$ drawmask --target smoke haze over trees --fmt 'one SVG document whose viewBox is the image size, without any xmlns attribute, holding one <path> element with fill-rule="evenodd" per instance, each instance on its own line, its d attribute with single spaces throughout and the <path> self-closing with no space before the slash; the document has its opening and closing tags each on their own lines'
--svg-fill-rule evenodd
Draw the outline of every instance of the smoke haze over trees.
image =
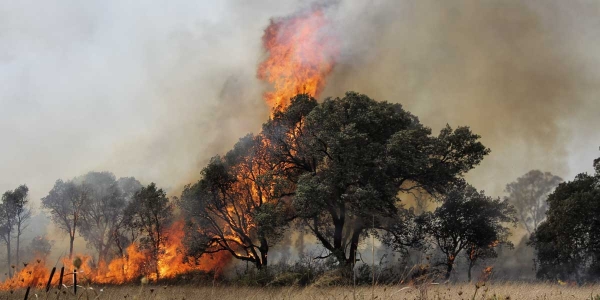
<svg viewBox="0 0 600 300">
<path fill-rule="evenodd" d="M 547 218 L 537 229 L 531 237 L 531 241 L 537 253 L 538 263 L 537 276 L 546 279 L 574 280 L 580 282 L 597 280 L 600 275 L 600 188 L 600 159 L 596 159 L 593 164 L 597 172 L 592 175 L 585 173 L 578 174 L 574 180 L 562 183 L 558 186 L 548 198 L 548 209 Z"/>
<path fill-rule="evenodd" d="M 482 163 L 465 177 L 476 190 L 484 189 L 488 197 L 508 196 L 527 231 L 532 233 L 543 219 L 547 193 L 558 207 L 563 190 L 553 191 L 559 178 L 577 178 L 565 186 L 591 191 L 592 177 L 574 175 L 595 170 L 588 162 L 596 157 L 600 111 L 600 11 L 597 2 L 549 0 L 466 1 L 294 1 L 184 1 L 166 6 L 109 0 L 99 4 L 4 2 L 0 15 L 0 135 L 8 142 L 0 150 L 0 166 L 9 171 L 0 174 L 0 191 L 10 191 L 26 181 L 29 204 L 50 216 L 53 225 L 48 227 L 42 214 L 33 214 L 26 242 L 38 235 L 55 242 L 53 254 L 82 251 L 92 252 L 99 260 L 124 256 L 127 246 L 139 241 L 156 250 L 163 237 L 155 237 L 151 229 L 172 222 L 169 214 L 144 233 L 138 204 L 156 200 L 158 207 L 146 207 L 150 213 L 169 207 L 168 196 L 181 195 L 182 213 L 190 217 L 189 229 L 203 225 L 216 231 L 193 236 L 188 242 L 200 253 L 213 250 L 228 237 L 213 240 L 223 222 L 242 228 L 247 219 L 214 221 L 218 213 L 230 214 L 235 201 L 256 202 L 255 188 L 276 204 L 245 206 L 244 211 L 257 226 L 254 231 L 235 233 L 247 257 L 260 264 L 268 259 L 260 254 L 278 250 L 270 246 L 286 238 L 287 219 L 303 220 L 324 245 L 329 244 L 341 261 L 353 261 L 353 251 L 346 249 L 356 232 L 359 239 L 369 233 L 365 226 L 378 227 L 386 221 L 367 217 L 375 205 L 384 204 L 382 212 L 409 220 L 416 210 L 395 205 L 395 192 L 405 187 L 378 180 L 404 176 L 378 168 L 401 155 L 404 163 L 417 153 L 439 154 L 444 146 L 461 145 L 462 138 L 479 142 L 493 150 L 483 161 L 477 154 L 444 175 L 448 178 L 430 178 L 423 174 L 416 183 L 430 189 Z M 432 128 L 408 125 L 397 135 L 379 124 L 374 132 L 358 130 L 328 115 L 344 115 L 334 99 L 325 107 L 312 101 L 272 120 L 294 129 L 294 113 L 308 115 L 312 104 L 323 110 L 309 118 L 314 136 L 281 141 L 270 150 L 279 161 L 262 161 L 274 171 L 238 181 L 229 174 L 253 166 L 246 158 L 268 150 L 261 145 L 263 135 L 278 136 L 277 128 L 260 127 L 271 113 L 261 96 L 273 88 L 256 78 L 256 67 L 265 55 L 260 39 L 273 16 L 287 16 L 319 4 L 330 23 L 320 34 L 340 39 L 339 56 L 319 99 L 342 97 L 350 89 L 387 103 L 373 106 L 399 107 L 420 117 L 416 122 Z M 21 262 L 20 226 L 9 225 L 2 233 L 8 265 Z M 583 261 L 595 261 L 593 247 L 586 244 L 585 249 L 575 260 L 540 261 L 549 278 L 574 275 L 553 273 L 552 264 L 567 264 L 572 272 Z M 519 181 L 535 174 L 525 172 L 540 169 L 553 174 L 541 183 L 536 197 L 524 198 L 519 191 L 526 188 Z M 377 240 L 403 245 L 416 228 L 399 226 Z M 372 158 L 383 153 L 388 160 L 347 162 L 369 150 L 357 144 L 363 139 L 373 140 Z M 541 258 L 565 250 L 548 246 L 541 230 L 534 240 Z M 290 145 L 303 147 L 288 157 L 297 169 L 281 173 L 282 151 Z M 421 171 L 432 162 L 415 156 L 405 171 Z M 350 149 L 325 162 L 312 162 L 306 158 L 323 159 L 331 149 Z M 332 213 L 322 208 L 334 203 L 350 204 L 344 213 Z M 221 192 L 236 184 L 251 191 L 234 195 Z M 13 224 L 14 213 L 3 208 L 1 221 Z M 364 197 L 378 198 L 367 207 L 354 207 Z M 187 201 L 209 198 L 216 201 L 212 206 Z M 417 149 L 401 148 L 406 140 L 414 141 Z M 46 249 L 49 243 L 38 240 L 31 247 Z M 277 190 L 264 183 L 266 179 L 277 182 Z M 137 194 L 144 182 L 145 197 Z M 289 191 L 299 185 L 299 196 Z M 506 183 L 516 181 L 505 193 Z M 250 132 L 259 133 L 237 141 Z M 475 139 L 470 130 L 482 136 Z"/>
<path fill-rule="evenodd" d="M 510 183 L 505 187 L 508 194 L 507 200 L 515 207 L 520 224 L 526 229 L 529 235 L 536 230 L 538 226 L 545 218 L 548 207 L 547 200 L 548 195 L 563 179 L 548 172 L 543 173 L 538 170 L 532 170 L 516 180 L 515 182 Z"/>
<path fill-rule="evenodd" d="M 144 182 L 161 182 L 168 192 L 198 178 L 198 171 L 217 153 L 224 153 L 248 132 L 258 132 L 269 110 L 260 97 L 265 88 L 255 78 L 256 65 L 262 54 L 260 39 L 272 16 L 286 15 L 312 3 L 305 1 L 224 1 L 185 1 L 165 7 L 110 1 L 88 10 L 84 5 L 6 3 L 0 17 L 6 23 L 0 36 L 0 74 L 1 86 L 0 134 L 14 141 L 1 150 L 0 165 L 15 171 L 0 178 L 0 191 L 11 189 L 23 182 L 29 183 L 32 201 L 38 201 L 52 186 L 55 178 L 69 178 L 94 170 L 110 170 L 118 176 L 134 176 Z M 341 1 L 328 7 L 327 14 L 334 18 L 333 28 L 343 41 L 341 57 L 323 96 L 339 96 L 348 90 L 360 91 L 376 99 L 398 101 L 437 132 L 447 123 L 471 126 L 494 151 L 472 175 L 474 185 L 500 197 L 506 183 L 530 170 L 543 169 L 566 179 L 591 166 L 586 162 L 594 158 L 596 147 L 585 143 L 600 138 L 592 128 L 598 125 L 594 112 L 598 111 L 599 52 L 595 37 L 600 34 L 594 2 L 582 1 L 498 1 L 474 3 L 467 1 L 386 1 L 373 2 Z M 150 168 L 147 161 L 161 161 Z"/>
</svg>

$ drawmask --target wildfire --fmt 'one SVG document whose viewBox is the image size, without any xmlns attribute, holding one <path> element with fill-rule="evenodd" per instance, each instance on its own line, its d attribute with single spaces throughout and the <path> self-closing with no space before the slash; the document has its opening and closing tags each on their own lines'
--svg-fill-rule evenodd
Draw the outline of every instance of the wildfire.
<svg viewBox="0 0 600 300">
<path fill-rule="evenodd" d="M 272 108 L 281 109 L 287 105 L 292 97 L 299 93 L 305 93 L 317 98 L 324 87 L 326 78 L 332 71 L 339 52 L 338 42 L 330 31 L 330 24 L 321 10 L 317 9 L 305 13 L 273 20 L 265 31 L 263 37 L 263 45 L 269 55 L 259 66 L 257 74 L 258 78 L 273 84 L 274 91 L 264 93 L 265 100 Z"/>
<path fill-rule="evenodd" d="M 262 40 L 268 57 L 258 65 L 257 78 L 272 84 L 274 90 L 264 93 L 265 101 L 274 109 L 282 109 L 289 104 L 290 99 L 301 92 L 317 98 L 325 86 L 326 78 L 332 71 L 339 53 L 338 40 L 332 35 L 330 23 L 321 9 L 314 9 L 299 14 L 273 20 L 265 30 Z M 231 259 L 231 254 L 226 251 L 205 255 L 198 259 L 186 256 L 183 243 L 184 234 L 184 221 L 178 221 L 165 231 L 168 241 L 160 251 L 156 268 L 152 267 L 151 254 L 148 250 L 141 248 L 139 244 L 133 243 L 127 248 L 123 257 L 117 257 L 108 262 L 102 261 L 98 262 L 88 255 L 74 255 L 74 259 L 63 258 L 57 270 L 50 270 L 43 259 L 35 259 L 26 265 L 13 276 L 0 284 L 0 290 L 10 290 L 18 288 L 31 287 L 44 288 L 49 281 L 55 287 L 60 282 L 71 286 L 74 281 L 73 275 L 76 271 L 78 282 L 89 282 L 101 284 L 122 284 L 136 281 L 143 277 L 152 279 L 161 278 L 169 278 L 194 271 L 214 271 L 219 276 L 223 268 Z M 251 175 L 260 174 L 270 169 L 267 165 L 251 164 L 249 170 L 241 170 L 238 181 L 242 188 L 250 186 L 250 201 L 261 203 L 268 200 L 264 195 L 267 191 L 261 191 L 252 181 Z M 244 230 L 245 235 L 251 235 L 251 231 L 256 230 L 251 221 Z M 243 241 L 234 234 L 228 234 L 229 239 L 242 245 Z M 64 265 L 64 273 L 61 281 L 59 273 Z M 224 233 L 233 232 L 232 228 L 225 228 Z"/>
<path fill-rule="evenodd" d="M 73 285 L 73 271 L 77 270 L 78 282 L 91 282 L 101 284 L 121 284 L 135 281 L 144 276 L 156 280 L 157 275 L 154 269 L 150 267 L 150 253 L 139 248 L 138 244 L 134 243 L 127 248 L 125 257 L 118 257 L 107 263 L 103 262 L 94 263 L 93 258 L 88 255 L 75 255 L 73 259 L 64 258 L 61 263 L 65 268 L 62 282 L 66 285 Z M 165 232 L 169 237 L 168 243 L 161 251 L 158 264 L 160 278 L 172 278 L 178 275 L 196 271 L 214 271 L 218 277 L 231 258 L 226 252 L 205 255 L 198 259 L 186 256 L 183 249 L 184 221 L 177 221 Z M 51 272 L 43 259 L 34 259 L 12 277 L 0 284 L 0 290 L 9 290 L 31 286 L 39 288 L 45 287 L 50 277 Z M 57 286 L 59 282 L 59 268 L 52 277 L 52 285 Z M 75 265 L 75 260 L 80 260 L 80 266 Z"/>
</svg>

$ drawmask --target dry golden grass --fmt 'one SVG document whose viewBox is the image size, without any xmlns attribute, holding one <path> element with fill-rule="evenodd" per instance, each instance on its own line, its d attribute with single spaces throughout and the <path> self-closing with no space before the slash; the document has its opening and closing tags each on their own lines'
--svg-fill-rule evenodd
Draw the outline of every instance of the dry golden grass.
<svg viewBox="0 0 600 300">
<path fill-rule="evenodd" d="M 372 287 L 357 287 L 355 292 L 353 287 L 285 287 L 271 288 L 249 287 L 203 287 L 181 286 L 148 286 L 123 286 L 95 287 L 86 291 L 81 287 L 77 296 L 54 289 L 47 294 L 40 290 L 32 290 L 28 299 L 166 299 L 208 299 L 229 300 L 252 299 L 312 299 L 372 299 Z M 597 299 L 592 297 L 600 294 L 600 286 L 594 285 L 579 287 L 546 284 L 518 283 L 488 283 L 478 289 L 472 284 L 429 285 L 425 287 L 403 286 L 377 286 L 374 290 L 375 299 L 512 299 Z M 24 299 L 25 289 L 11 292 L 0 292 L 0 299 Z"/>
</svg>

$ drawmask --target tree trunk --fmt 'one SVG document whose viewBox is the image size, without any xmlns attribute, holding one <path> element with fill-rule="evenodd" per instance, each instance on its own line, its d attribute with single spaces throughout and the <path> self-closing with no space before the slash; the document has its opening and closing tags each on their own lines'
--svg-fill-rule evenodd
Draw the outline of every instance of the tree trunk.
<svg viewBox="0 0 600 300">
<path fill-rule="evenodd" d="M 334 249 L 339 250 L 337 249 L 342 249 L 342 245 L 343 233 L 344 222 L 340 220 L 334 220 Z"/>
<path fill-rule="evenodd" d="M 20 261 L 20 236 L 21 234 L 20 225 L 18 229 L 17 228 L 16 245 L 16 269 L 18 268 Z"/>
<path fill-rule="evenodd" d="M 160 253 L 161 235 L 160 227 L 157 221 L 156 231 L 157 233 L 156 239 L 154 242 L 154 254 L 155 258 L 156 278 L 157 283 L 160 277 L 159 270 L 159 257 Z"/>
<path fill-rule="evenodd" d="M 474 262 L 472 261 L 469 262 L 468 273 L 468 281 L 471 282 L 472 278 L 472 269 L 474 265 Z"/>
<path fill-rule="evenodd" d="M 9 278 L 12 278 L 12 274 L 11 259 L 11 249 L 10 236 L 10 232 L 8 238 L 6 242 L 7 248 L 7 258 L 8 270 L 8 274 Z"/>
<path fill-rule="evenodd" d="M 358 246 L 360 235 L 362 232 L 362 228 L 355 228 L 351 239 L 350 250 L 349 256 L 346 262 L 347 265 L 351 267 L 355 265 L 356 261 L 356 254 Z"/>
<path fill-rule="evenodd" d="M 447 268 L 445 276 L 445 280 L 449 280 L 451 273 L 453 269 L 454 258 L 451 258 L 447 260 Z"/>
<path fill-rule="evenodd" d="M 71 260 L 73 255 L 74 239 L 74 234 L 70 236 L 70 242 L 69 259 Z"/>
<path fill-rule="evenodd" d="M 257 270 L 261 270 L 263 265 L 262 265 L 260 260 L 258 259 L 256 259 L 255 262 L 254 262 L 257 269 Z"/>
<path fill-rule="evenodd" d="M 269 248 L 267 240 L 264 238 L 261 239 L 261 244 L 259 249 L 261 258 L 261 265 L 266 267 L 268 262 L 268 254 Z"/>
</svg>

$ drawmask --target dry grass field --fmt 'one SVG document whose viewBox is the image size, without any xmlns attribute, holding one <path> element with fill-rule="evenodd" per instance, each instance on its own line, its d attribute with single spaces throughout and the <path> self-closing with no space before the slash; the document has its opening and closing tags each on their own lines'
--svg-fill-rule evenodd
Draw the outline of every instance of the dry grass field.
<svg viewBox="0 0 600 300">
<path fill-rule="evenodd" d="M 292 300 L 303 299 L 416 299 L 553 299 L 600 299 L 600 286 L 594 285 L 579 287 L 554 284 L 510 283 L 488 283 L 478 288 L 473 284 L 429 285 L 425 287 L 399 286 L 377 286 L 374 290 L 370 287 L 360 287 L 355 290 L 351 287 L 307 287 L 303 288 L 293 287 L 262 288 L 256 287 L 203 287 L 181 286 L 113 286 L 101 288 L 95 287 L 86 290 L 80 289 L 77 296 L 64 291 L 52 290 L 47 294 L 39 290 L 32 290 L 28 299 L 171 299 L 175 300 L 188 299 L 208 299 L 229 300 L 252 299 L 258 300 L 267 299 L 288 299 Z M 24 299 L 25 289 L 11 292 L 0 292 L 0 299 Z"/>
</svg>

